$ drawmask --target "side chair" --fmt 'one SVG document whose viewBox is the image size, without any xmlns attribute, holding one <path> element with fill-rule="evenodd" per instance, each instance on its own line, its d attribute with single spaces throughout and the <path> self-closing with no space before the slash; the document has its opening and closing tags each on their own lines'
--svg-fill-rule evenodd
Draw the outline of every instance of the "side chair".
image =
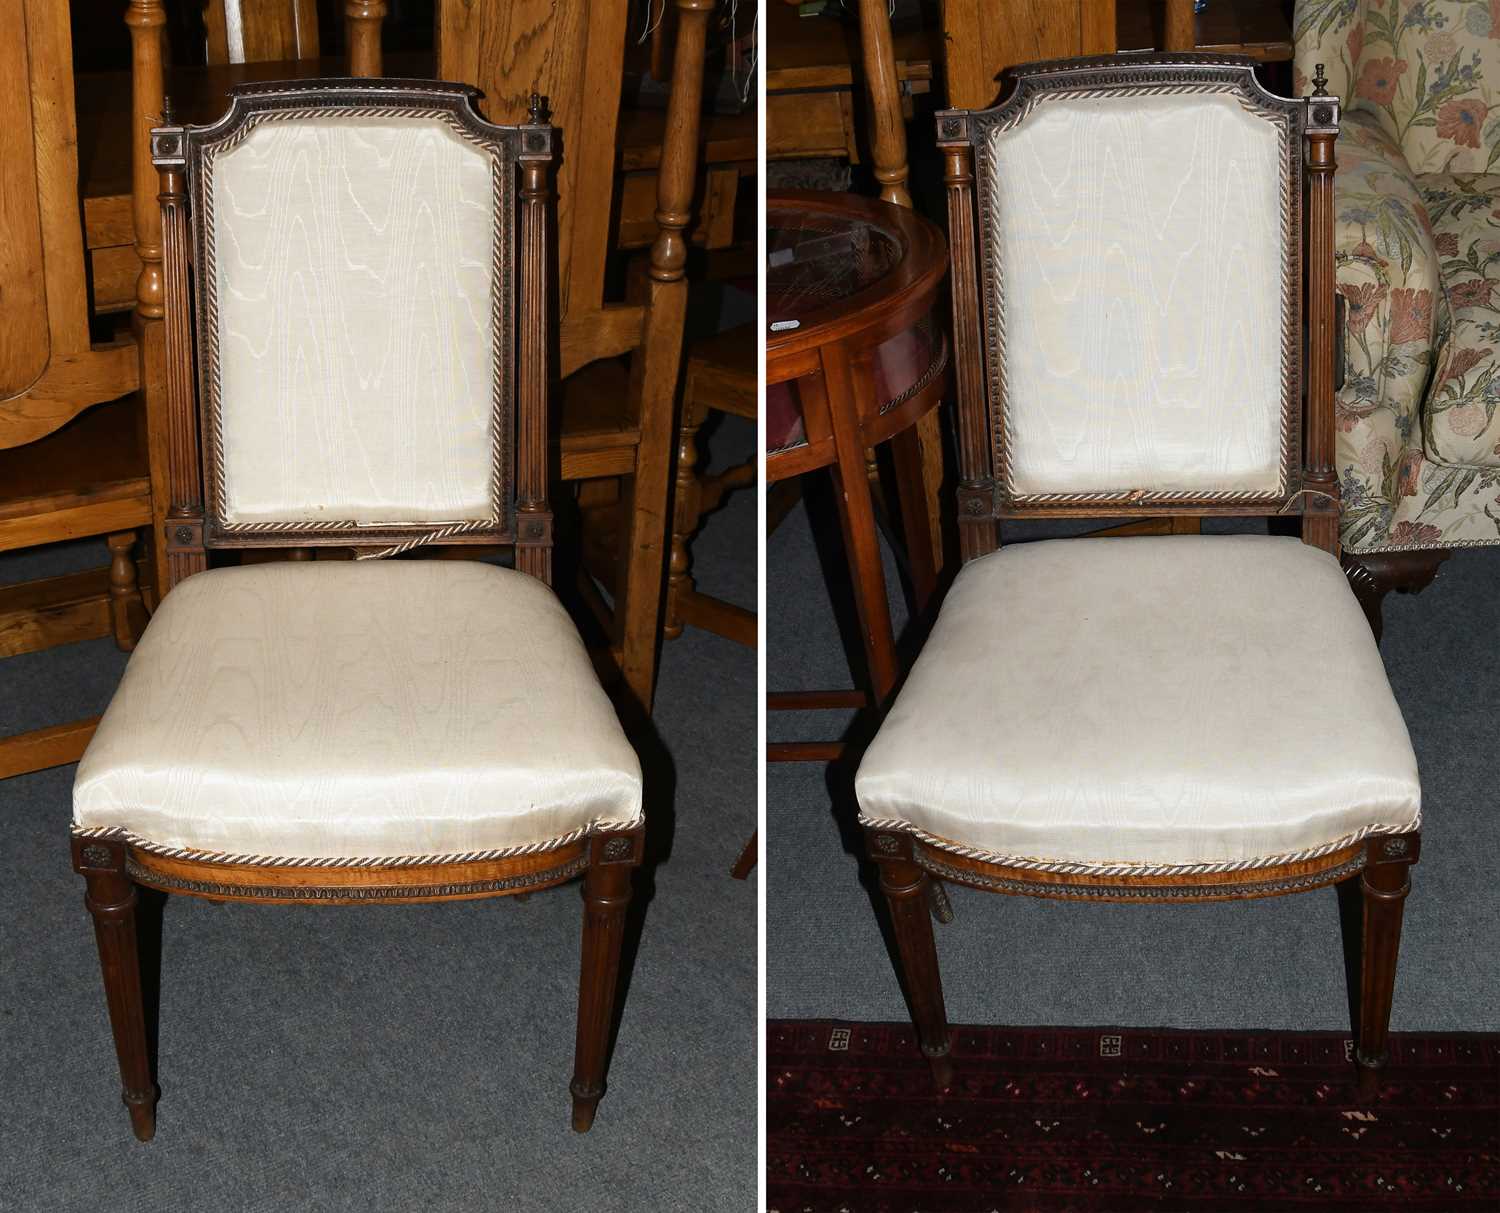
<svg viewBox="0 0 1500 1213">
<path fill-rule="evenodd" d="M 478 116 L 473 88 L 434 81 L 329 79 L 235 87 L 225 116 L 209 126 L 162 125 L 151 132 L 162 206 L 171 505 L 165 529 L 170 583 L 76 772 L 71 848 L 93 918 L 126 1103 L 137 1138 L 153 1137 L 157 1094 L 148 1049 L 136 923 L 138 887 L 217 900 L 302 905 L 426 902 L 522 894 L 582 877 L 585 904 L 572 1101 L 573 1128 L 588 1130 L 603 1089 L 625 913 L 643 842 L 641 767 L 597 679 L 576 628 L 550 589 L 552 526 L 547 484 L 549 188 L 553 136 L 534 97 L 529 123 L 496 127 Z M 513 544 L 514 570 L 475 561 L 386 559 L 428 544 Z M 213 554 L 258 547 L 282 548 L 293 560 L 209 568 Z M 308 561 L 313 547 L 353 547 L 357 559 Z"/>
<path fill-rule="evenodd" d="M 1014 90 L 994 109 L 937 114 L 948 191 L 960 463 L 958 519 L 965 566 L 855 777 L 860 819 L 893 920 L 896 951 L 919 1040 L 940 1087 L 952 1080 L 951 1044 L 925 887 L 935 878 L 1002 894 L 1130 903 L 1265 898 L 1358 879 L 1363 892 L 1362 973 L 1356 1060 L 1360 1098 L 1374 1099 L 1384 1064 L 1404 898 L 1420 848 L 1420 790 L 1414 753 L 1373 638 L 1339 565 L 1339 494 L 1333 466 L 1333 180 L 1339 101 L 1322 93 L 1287 101 L 1262 90 L 1249 59 L 1186 54 L 1051 61 L 1016 69 Z M 1301 533 L 1060 539 L 999 547 L 1000 518 L 1300 515 Z"/>
</svg>

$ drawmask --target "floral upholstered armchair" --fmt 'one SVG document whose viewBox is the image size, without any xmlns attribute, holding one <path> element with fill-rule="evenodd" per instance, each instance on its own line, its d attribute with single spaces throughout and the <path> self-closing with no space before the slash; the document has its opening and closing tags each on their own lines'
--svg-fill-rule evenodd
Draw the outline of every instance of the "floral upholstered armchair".
<svg viewBox="0 0 1500 1213">
<path fill-rule="evenodd" d="M 1414 591 L 1426 585 L 1453 548 L 1500 543 L 1500 0 L 1297 0 L 1295 92 L 1304 92 L 1323 64 L 1329 91 L 1344 101 L 1336 181 L 1337 287 L 1344 304 L 1344 380 L 1335 402 L 1346 568 L 1378 633 L 1380 599 L 1391 589 Z"/>
</svg>

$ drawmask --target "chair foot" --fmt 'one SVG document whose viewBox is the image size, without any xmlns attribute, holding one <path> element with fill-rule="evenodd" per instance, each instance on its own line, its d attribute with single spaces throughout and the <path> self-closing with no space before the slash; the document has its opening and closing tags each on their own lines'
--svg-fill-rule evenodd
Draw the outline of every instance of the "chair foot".
<svg viewBox="0 0 1500 1213">
<path fill-rule="evenodd" d="M 150 1095 L 136 1103 L 128 1092 L 121 1095 L 128 1109 L 135 1137 L 143 1143 L 153 1140 L 156 1126 L 156 1117 L 155 1108 L 157 1097 L 154 1088 Z"/>
<path fill-rule="evenodd" d="M 602 1087 L 589 1088 L 581 1085 L 575 1081 L 570 1088 L 572 1095 L 572 1127 L 575 1132 L 584 1133 L 590 1130 L 594 1122 L 598 1104 L 603 1094 Z"/>
<path fill-rule="evenodd" d="M 940 1091 L 946 1090 L 953 1085 L 953 1067 L 951 1053 L 951 1041 L 944 1043 L 940 1051 L 934 1051 L 923 1045 L 922 1050 L 930 1065 L 935 1088 Z"/>
<path fill-rule="evenodd" d="M 1369 1103 L 1375 1102 L 1378 1098 L 1381 1073 L 1387 1062 L 1388 1057 L 1370 1058 L 1357 1048 L 1356 1053 L 1357 1087 L 1358 1102 Z"/>
</svg>

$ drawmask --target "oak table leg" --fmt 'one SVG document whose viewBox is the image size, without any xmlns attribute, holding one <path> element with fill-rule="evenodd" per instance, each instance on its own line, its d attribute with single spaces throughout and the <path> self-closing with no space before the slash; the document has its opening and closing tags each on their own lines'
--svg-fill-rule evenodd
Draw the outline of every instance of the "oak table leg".
<svg viewBox="0 0 1500 1213">
<path fill-rule="evenodd" d="M 586 1132 L 592 1125 L 604 1085 L 626 911 L 631 897 L 631 864 L 599 861 L 603 850 L 596 841 L 595 856 L 587 872 L 582 890 L 585 903 L 574 1074 L 570 1087 L 573 1101 L 572 1124 L 575 1131 Z"/>
<path fill-rule="evenodd" d="M 151 1075 L 136 923 L 137 890 L 125 871 L 125 849 L 121 844 L 87 839 L 73 840 L 74 867 L 88 882 L 85 901 L 93 918 L 104 986 L 122 1081 L 122 1098 L 128 1108 L 135 1137 L 144 1142 L 152 1139 L 155 1129 L 155 1110 L 158 1092 Z"/>
<path fill-rule="evenodd" d="M 891 442 L 903 532 L 912 582 L 916 613 L 924 615 L 936 591 L 940 553 L 935 550 L 929 515 L 927 485 L 924 479 L 922 446 L 918 427 L 910 427 L 895 435 Z"/>
<path fill-rule="evenodd" d="M 145 626 L 145 608 L 139 587 L 137 567 L 132 555 L 136 540 L 136 532 L 129 531 L 109 535 L 106 543 L 111 554 L 109 577 L 110 610 L 114 640 L 120 650 L 128 652 L 133 650 Z"/>
<path fill-rule="evenodd" d="M 884 705 L 894 687 L 898 676 L 895 642 L 870 484 L 865 472 L 864 447 L 858 432 L 856 374 L 847 351 L 836 344 L 821 351 L 825 382 L 831 405 L 837 459 L 830 467 L 853 587 L 875 705 Z"/>
<path fill-rule="evenodd" d="M 696 436 L 703 419 L 701 407 L 695 399 L 684 399 L 679 427 L 673 520 L 668 567 L 668 584 L 663 635 L 667 640 L 680 637 L 684 629 L 681 607 L 683 595 L 693 592 L 694 584 L 690 569 L 689 541 L 699 525 L 700 487 L 696 466 L 698 459 Z"/>
</svg>

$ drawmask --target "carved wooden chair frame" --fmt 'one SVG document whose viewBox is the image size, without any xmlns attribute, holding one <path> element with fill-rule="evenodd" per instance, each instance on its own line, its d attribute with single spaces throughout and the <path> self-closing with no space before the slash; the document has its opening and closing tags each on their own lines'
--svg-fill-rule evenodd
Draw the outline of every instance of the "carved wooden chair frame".
<svg viewBox="0 0 1500 1213">
<path fill-rule="evenodd" d="M 959 526 L 964 562 L 998 549 L 1000 518 L 1300 514 L 1302 541 L 1338 556 L 1338 486 L 1333 467 L 1334 284 L 1333 184 L 1340 103 L 1321 89 L 1302 101 L 1277 98 L 1260 88 L 1250 59 L 1184 53 L 1143 58 L 1110 56 L 1040 63 L 1014 70 L 1015 88 L 999 106 L 983 111 L 949 110 L 935 115 L 948 195 L 960 459 Z M 976 240 L 975 156 L 986 170 L 993 132 L 1020 124 L 1038 104 L 1057 97 L 1116 97 L 1171 90 L 1233 95 L 1249 112 L 1278 126 L 1282 144 L 1284 238 L 1282 376 L 1282 470 L 1280 492 L 1270 495 L 1152 493 L 1022 496 L 1009 486 L 1006 436 L 1003 289 L 995 244 L 987 230 L 998 218 L 988 171 L 979 173 Z M 866 843 L 892 914 L 896 944 L 919 1042 L 940 1087 L 951 1082 L 950 1038 L 928 904 L 942 879 L 993 892 L 1075 900 L 1131 902 L 1184 902 L 1266 897 L 1310 890 L 1359 877 L 1364 900 L 1359 1040 L 1356 1055 L 1360 1097 L 1372 1098 L 1388 1056 L 1387 1035 L 1404 898 L 1409 890 L 1409 867 L 1419 859 L 1420 832 L 1376 833 L 1267 867 L 1237 869 L 1228 864 L 1162 874 L 1129 868 L 1067 872 L 1000 865 L 941 844 L 904 822 L 865 822 Z M 1309 339 L 1305 354 L 1302 341 L 1304 298 Z"/>
<path fill-rule="evenodd" d="M 293 557 L 308 558 L 314 546 L 354 547 L 362 555 L 385 556 L 425 542 L 514 544 L 517 569 L 550 584 L 552 528 L 547 486 L 549 169 L 553 158 L 552 133 L 535 99 L 530 122 L 512 127 L 490 125 L 474 110 L 477 89 L 435 81 L 337 79 L 246 85 L 231 90 L 227 115 L 206 127 L 165 124 L 152 131 L 152 156 L 160 176 L 164 236 L 166 388 L 171 500 L 166 526 L 168 587 L 206 568 L 210 550 L 253 546 L 291 548 Z M 346 520 L 315 528 L 283 524 L 227 525 L 223 522 L 213 250 L 207 221 L 213 158 L 261 122 L 352 114 L 436 117 L 490 156 L 495 201 L 492 318 L 495 338 L 492 516 L 450 524 L 366 525 Z M 546 843 L 477 856 L 327 863 L 170 851 L 112 831 L 76 831 L 72 839 L 73 866 L 87 881 L 86 903 L 93 916 L 126 1103 L 137 1138 L 148 1140 L 154 1133 L 157 1093 L 148 1053 L 136 924 L 137 886 L 217 900 L 307 905 L 429 902 L 524 894 L 582 877 L 585 907 L 574 1076 L 571 1085 L 574 1129 L 588 1130 L 603 1090 L 624 920 L 631 893 L 631 872 L 641 862 L 644 828 L 575 833 Z M 196 345 L 189 282 L 190 262 L 197 276 Z M 196 351 L 200 402 L 195 404 L 193 372 Z M 517 207 L 521 214 L 517 291 Z"/>
</svg>

